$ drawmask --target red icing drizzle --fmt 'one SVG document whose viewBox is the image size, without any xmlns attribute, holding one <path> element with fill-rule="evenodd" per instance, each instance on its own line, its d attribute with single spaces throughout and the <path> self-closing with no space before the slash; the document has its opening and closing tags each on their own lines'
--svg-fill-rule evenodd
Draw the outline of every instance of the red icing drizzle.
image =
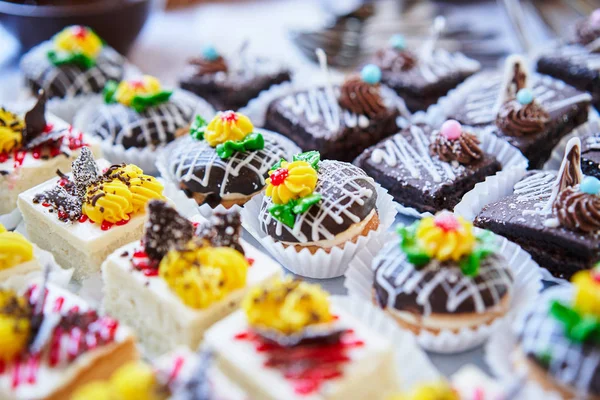
<svg viewBox="0 0 600 400">
<path fill-rule="evenodd" d="M 169 385 L 177 379 L 185 362 L 184 358 L 180 356 L 179 356 L 175 358 L 173 367 L 169 375 L 168 381 L 168 385 Z"/>
<path fill-rule="evenodd" d="M 353 337 L 354 331 L 346 330 L 339 341 L 335 343 L 319 343 L 301 344 L 289 347 L 283 347 L 275 343 L 266 340 L 259 335 L 251 331 L 240 332 L 233 337 L 237 340 L 249 341 L 255 346 L 255 350 L 265 356 L 264 366 L 268 368 L 276 368 L 281 372 L 286 380 L 290 381 L 296 393 L 303 395 L 307 395 L 318 391 L 325 382 L 343 376 L 342 365 L 351 360 L 347 352 L 354 348 L 364 346 L 364 342 Z"/>
<path fill-rule="evenodd" d="M 142 248 L 134 252 L 133 257 L 131 261 L 135 269 L 141 271 L 145 276 L 150 277 L 158 276 L 158 262 L 149 258 L 146 253 Z"/>
</svg>

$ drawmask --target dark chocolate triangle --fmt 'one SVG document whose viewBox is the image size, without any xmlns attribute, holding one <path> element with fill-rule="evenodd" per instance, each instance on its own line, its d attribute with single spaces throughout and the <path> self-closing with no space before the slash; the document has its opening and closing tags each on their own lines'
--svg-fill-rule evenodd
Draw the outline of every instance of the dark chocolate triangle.
<svg viewBox="0 0 600 400">
<path fill-rule="evenodd" d="M 26 113 L 24 119 L 25 123 L 25 127 L 23 135 L 23 141 L 25 145 L 32 141 L 43 133 L 46 127 L 47 123 L 45 116 L 46 104 L 46 97 L 44 91 L 40 89 L 36 103 L 33 108 Z"/>
<path fill-rule="evenodd" d="M 77 195 L 82 199 L 85 197 L 88 187 L 100 178 L 100 174 L 92 152 L 88 147 L 82 147 L 80 154 L 72 163 L 72 171 L 76 187 Z"/>
<path fill-rule="evenodd" d="M 161 260 L 167 253 L 171 249 L 183 245 L 192 239 L 194 231 L 193 224 L 165 202 L 160 200 L 153 200 L 148 203 L 148 219 L 145 225 L 143 241 L 146 253 L 151 260 Z"/>
<path fill-rule="evenodd" d="M 210 242 L 212 246 L 219 247 L 231 247 L 239 251 L 244 255 L 244 251 L 240 243 L 240 238 L 242 230 L 241 219 L 239 212 L 235 211 L 232 211 L 223 213 L 216 212 L 210 217 L 209 221 L 198 229 L 197 236 Z"/>
</svg>

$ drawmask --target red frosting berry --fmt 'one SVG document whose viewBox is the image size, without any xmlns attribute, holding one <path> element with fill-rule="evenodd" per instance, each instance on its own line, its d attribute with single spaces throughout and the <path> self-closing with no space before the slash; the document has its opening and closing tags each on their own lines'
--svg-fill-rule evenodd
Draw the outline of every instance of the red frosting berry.
<svg viewBox="0 0 600 400">
<path fill-rule="evenodd" d="M 283 184 L 286 178 L 288 177 L 289 173 L 287 169 L 283 168 L 279 168 L 273 172 L 270 176 L 270 181 L 273 186 L 277 186 Z"/>
<path fill-rule="evenodd" d="M 459 230 L 460 224 L 457 218 L 453 214 L 449 213 L 442 213 L 435 217 L 435 225 L 440 228 L 446 232 Z"/>
<path fill-rule="evenodd" d="M 227 112 L 223 112 L 220 117 L 222 121 L 227 122 L 236 122 L 238 118 L 237 114 L 233 111 L 225 111 Z"/>
</svg>

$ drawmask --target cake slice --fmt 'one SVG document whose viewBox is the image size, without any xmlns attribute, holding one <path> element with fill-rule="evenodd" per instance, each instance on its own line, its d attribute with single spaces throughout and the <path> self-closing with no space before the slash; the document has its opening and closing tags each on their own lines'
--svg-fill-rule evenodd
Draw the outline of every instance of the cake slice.
<svg viewBox="0 0 600 400">
<path fill-rule="evenodd" d="M 216 214 L 207 224 L 195 226 L 165 203 L 157 200 L 149 203 L 148 220 L 142 241 L 136 241 L 120 248 L 111 254 L 102 266 L 105 287 L 104 308 L 108 312 L 134 328 L 148 354 L 160 355 L 181 345 L 196 350 L 206 329 L 235 310 L 249 287 L 281 274 L 280 266 L 255 248 L 240 239 L 241 223 L 238 213 Z"/>
<path fill-rule="evenodd" d="M 0 347 L 0 398 L 7 400 L 19 399 L 34 400 L 68 400 L 75 389 L 89 381 L 108 377 L 117 367 L 138 357 L 134 339 L 129 330 L 121 326 L 116 320 L 99 315 L 82 300 L 68 291 L 53 285 L 37 283 L 19 287 L 0 286 L 0 328 L 3 332 Z"/>
<path fill-rule="evenodd" d="M 104 160 L 95 161 L 90 150 L 83 147 L 80 156 L 73 162 L 73 173 L 70 177 L 57 170 L 59 176 L 33 188 L 19 195 L 18 204 L 25 221 L 29 238 L 40 247 L 53 253 L 58 263 L 65 268 L 74 268 L 74 279 L 81 280 L 100 270 L 100 265 L 109 254 L 117 248 L 141 237 L 143 230 L 145 206 L 150 199 L 157 198 L 163 199 L 163 185 L 155 178 L 144 174 L 140 168 L 131 164 L 110 165 Z"/>
<path fill-rule="evenodd" d="M 394 352 L 391 343 L 374 332 L 351 315 L 330 305 L 327 295 L 319 286 L 292 280 L 274 280 L 251 290 L 244 300 L 243 311 L 238 311 L 212 327 L 206 334 L 206 346 L 214 352 L 219 368 L 236 383 L 253 399 L 301 399 L 305 400 L 328 399 L 385 399 L 388 394 L 396 389 L 396 378 Z"/>
</svg>

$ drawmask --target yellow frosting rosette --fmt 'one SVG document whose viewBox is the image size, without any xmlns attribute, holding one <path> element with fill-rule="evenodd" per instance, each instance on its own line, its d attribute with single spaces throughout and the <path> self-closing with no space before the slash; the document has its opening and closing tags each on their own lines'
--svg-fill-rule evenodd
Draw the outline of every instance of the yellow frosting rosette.
<svg viewBox="0 0 600 400">
<path fill-rule="evenodd" d="M 114 94 L 114 99 L 118 102 L 126 106 L 130 106 L 134 98 L 134 97 L 142 95 L 154 95 L 160 93 L 162 89 L 160 82 L 157 78 L 149 75 L 143 75 L 140 79 L 134 80 L 124 80 L 119 83 Z"/>
<path fill-rule="evenodd" d="M 242 114 L 231 111 L 227 111 L 223 112 L 219 112 L 206 127 L 204 131 L 204 138 L 212 148 L 229 141 L 240 141 L 253 132 L 254 126 L 248 117 Z"/>
<path fill-rule="evenodd" d="M 460 396 L 446 381 L 440 381 L 431 383 L 419 385 L 406 394 L 388 396 L 387 400 L 460 400 Z"/>
<path fill-rule="evenodd" d="M 20 147 L 22 142 L 22 133 L 25 125 L 23 120 L 15 114 L 10 112 L 3 108 L 0 108 L 0 153 L 8 153 Z"/>
<path fill-rule="evenodd" d="M 26 348 L 29 340 L 31 311 L 29 304 L 25 298 L 18 295 L 12 290 L 0 289 L 0 360 L 7 361 L 11 361 Z"/>
<path fill-rule="evenodd" d="M 65 28 L 54 37 L 54 46 L 56 50 L 74 54 L 81 54 L 91 59 L 95 59 L 102 49 L 103 45 L 102 40 L 89 28 L 77 25 Z"/>
<path fill-rule="evenodd" d="M 295 161 L 291 162 L 283 161 L 280 167 L 274 170 L 269 171 L 269 178 L 266 179 L 266 195 L 272 198 L 274 204 L 285 204 L 292 200 L 310 195 L 315 189 L 318 179 L 317 171 L 307 161 Z"/>
<path fill-rule="evenodd" d="M 155 177 L 144 174 L 142 169 L 133 164 L 127 164 L 117 168 L 113 169 L 109 176 L 110 178 L 117 179 L 121 176 L 128 186 L 132 196 L 132 212 L 136 213 L 144 210 L 146 205 L 150 200 L 157 199 L 164 199 L 163 193 L 164 187 Z"/>
<path fill-rule="evenodd" d="M 600 267 L 595 267 L 594 269 L 577 272 L 572 278 L 572 282 L 576 290 L 574 302 L 574 309 L 584 315 L 592 315 L 600 319 Z"/>
<path fill-rule="evenodd" d="M 260 328 L 273 329 L 287 335 L 299 332 L 305 328 L 312 325 L 331 322 L 333 318 L 330 308 L 329 296 L 320 286 L 288 278 L 284 280 L 277 278 L 265 284 L 252 288 L 246 296 L 242 305 L 250 325 Z"/>
<path fill-rule="evenodd" d="M 159 264 L 159 275 L 166 281 L 169 286 L 180 298 L 184 304 L 196 309 L 202 309 L 222 299 L 228 294 L 238 289 L 245 288 L 249 264 L 245 257 L 238 251 L 229 247 L 210 247 L 193 240 L 183 249 L 171 249 Z"/>
<path fill-rule="evenodd" d="M 82 207 L 82 212 L 94 222 L 100 224 L 104 221 L 114 223 L 129 220 L 129 214 L 133 212 L 133 196 L 127 185 L 118 179 L 113 179 L 109 181 L 101 181 L 94 184 L 89 187 Z"/>
<path fill-rule="evenodd" d="M 464 256 L 470 254 L 474 249 L 476 242 L 476 238 L 473 232 L 473 226 L 463 218 L 448 212 L 443 212 L 433 217 L 427 217 L 422 219 L 416 231 L 416 237 L 429 257 L 434 258 L 442 262 L 451 260 L 458 261 Z"/>
<path fill-rule="evenodd" d="M 29 261 L 34 258 L 33 246 L 22 234 L 15 232 L 8 232 L 2 224 L 0 224 L 0 270 L 4 270 Z"/>
</svg>

